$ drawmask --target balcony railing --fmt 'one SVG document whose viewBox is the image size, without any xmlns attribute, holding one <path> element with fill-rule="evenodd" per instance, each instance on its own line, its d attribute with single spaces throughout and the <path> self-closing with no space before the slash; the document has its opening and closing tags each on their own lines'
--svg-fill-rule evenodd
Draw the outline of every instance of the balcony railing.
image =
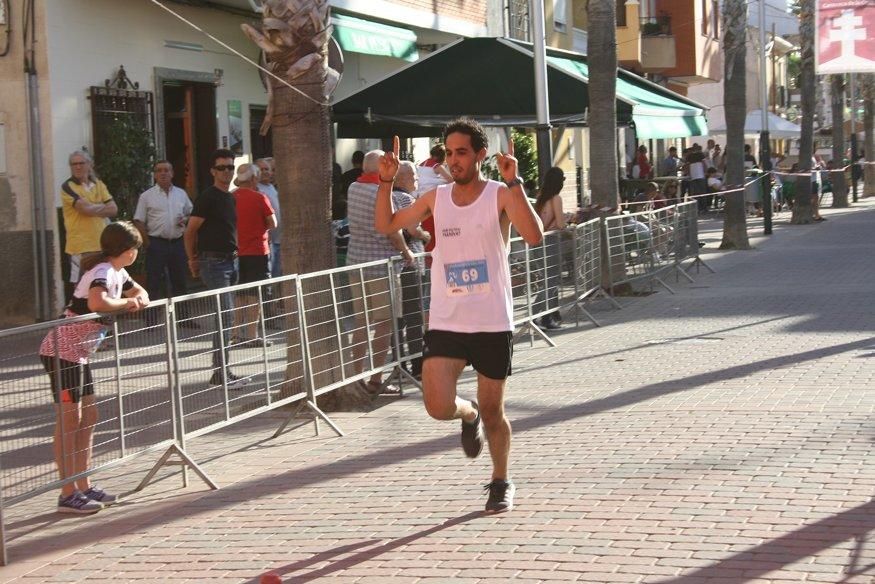
<svg viewBox="0 0 875 584">
<path fill-rule="evenodd" d="M 640 29 L 642 37 L 671 35 L 671 20 L 670 16 L 664 14 L 657 17 L 640 17 Z"/>
</svg>

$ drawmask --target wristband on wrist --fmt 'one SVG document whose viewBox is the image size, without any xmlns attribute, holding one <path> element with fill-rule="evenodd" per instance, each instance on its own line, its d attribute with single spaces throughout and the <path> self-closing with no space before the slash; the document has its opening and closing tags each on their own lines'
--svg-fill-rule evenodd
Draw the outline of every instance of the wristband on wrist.
<svg viewBox="0 0 875 584">
<path fill-rule="evenodd" d="M 508 188 L 512 188 L 515 186 L 519 185 L 523 185 L 523 181 L 521 177 L 517 177 L 505 183 Z"/>
<path fill-rule="evenodd" d="M 379 178 L 380 182 L 385 183 L 392 183 L 395 181 L 395 177 L 391 177 L 393 178 L 387 180 L 380 176 Z"/>
</svg>

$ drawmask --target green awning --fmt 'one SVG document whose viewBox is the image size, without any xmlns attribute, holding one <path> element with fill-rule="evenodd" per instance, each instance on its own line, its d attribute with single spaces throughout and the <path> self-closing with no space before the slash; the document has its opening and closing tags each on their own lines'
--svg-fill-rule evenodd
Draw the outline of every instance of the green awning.
<svg viewBox="0 0 875 584">
<path fill-rule="evenodd" d="M 339 138 L 387 137 L 395 134 L 404 137 L 437 135 L 447 121 L 462 115 L 474 118 L 484 125 L 533 127 L 537 125 L 532 49 L 530 44 L 499 38 L 462 38 L 333 104 L 332 111 Z M 704 106 L 626 71 L 618 70 L 617 93 L 617 126 L 635 125 L 640 139 L 702 135 L 707 133 Z M 548 77 L 550 123 L 555 126 L 586 126 L 589 101 L 586 57 L 572 52 L 548 49 Z"/>
<path fill-rule="evenodd" d="M 382 24 L 366 20 L 338 14 L 334 14 L 331 18 L 333 26 L 333 36 L 344 51 L 374 55 L 394 57 L 414 63 L 418 58 L 418 53 L 416 45 L 417 37 L 415 33 L 407 29 Z"/>
<path fill-rule="evenodd" d="M 704 108 L 686 100 L 677 95 L 638 76 L 619 69 L 616 90 L 618 105 L 618 118 L 625 116 L 634 123 L 637 137 L 643 139 L 673 138 L 702 135 L 708 133 Z M 548 63 L 588 82 L 588 65 L 583 61 L 571 58 L 547 55 Z"/>
</svg>

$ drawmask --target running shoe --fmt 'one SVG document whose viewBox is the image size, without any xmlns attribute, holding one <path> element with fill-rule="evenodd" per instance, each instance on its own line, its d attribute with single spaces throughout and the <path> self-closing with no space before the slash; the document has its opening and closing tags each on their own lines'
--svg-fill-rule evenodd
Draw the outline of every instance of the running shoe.
<svg viewBox="0 0 875 584">
<path fill-rule="evenodd" d="M 477 418 L 472 422 L 468 422 L 462 419 L 462 424 L 461 441 L 463 450 L 466 456 L 470 458 L 476 458 L 481 453 L 483 446 L 483 431 L 481 417 L 479 413 L 479 407 L 476 401 L 471 400 L 471 404 L 477 412 Z"/>
<path fill-rule="evenodd" d="M 100 503 L 104 506 L 112 505 L 119 501 L 117 495 L 112 495 L 100 488 L 94 485 L 91 486 L 91 487 L 82 493 L 86 497 L 91 500 Z"/>
<path fill-rule="evenodd" d="M 513 508 L 513 499 L 515 492 L 515 485 L 510 481 L 499 479 L 495 479 L 483 488 L 490 493 L 484 510 L 489 513 L 497 513 L 509 511 Z"/>
<path fill-rule="evenodd" d="M 61 513 L 85 515 L 96 513 L 102 509 L 103 505 L 84 496 L 82 492 L 75 490 L 72 494 L 66 497 L 60 496 L 58 501 L 57 512 Z"/>
</svg>

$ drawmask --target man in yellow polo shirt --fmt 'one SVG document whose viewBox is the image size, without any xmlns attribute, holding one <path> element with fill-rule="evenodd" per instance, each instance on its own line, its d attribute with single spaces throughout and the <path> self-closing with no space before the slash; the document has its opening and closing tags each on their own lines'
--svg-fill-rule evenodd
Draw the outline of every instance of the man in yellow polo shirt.
<svg viewBox="0 0 875 584">
<path fill-rule="evenodd" d="M 70 282 L 75 284 L 81 276 L 80 269 L 82 256 L 100 251 L 100 235 L 110 219 L 117 215 L 118 209 L 105 184 L 95 177 L 93 170 L 93 162 L 89 154 L 83 151 L 75 151 L 68 157 L 72 175 L 61 184 L 62 207 L 66 234 L 65 252 L 70 256 Z"/>
</svg>

